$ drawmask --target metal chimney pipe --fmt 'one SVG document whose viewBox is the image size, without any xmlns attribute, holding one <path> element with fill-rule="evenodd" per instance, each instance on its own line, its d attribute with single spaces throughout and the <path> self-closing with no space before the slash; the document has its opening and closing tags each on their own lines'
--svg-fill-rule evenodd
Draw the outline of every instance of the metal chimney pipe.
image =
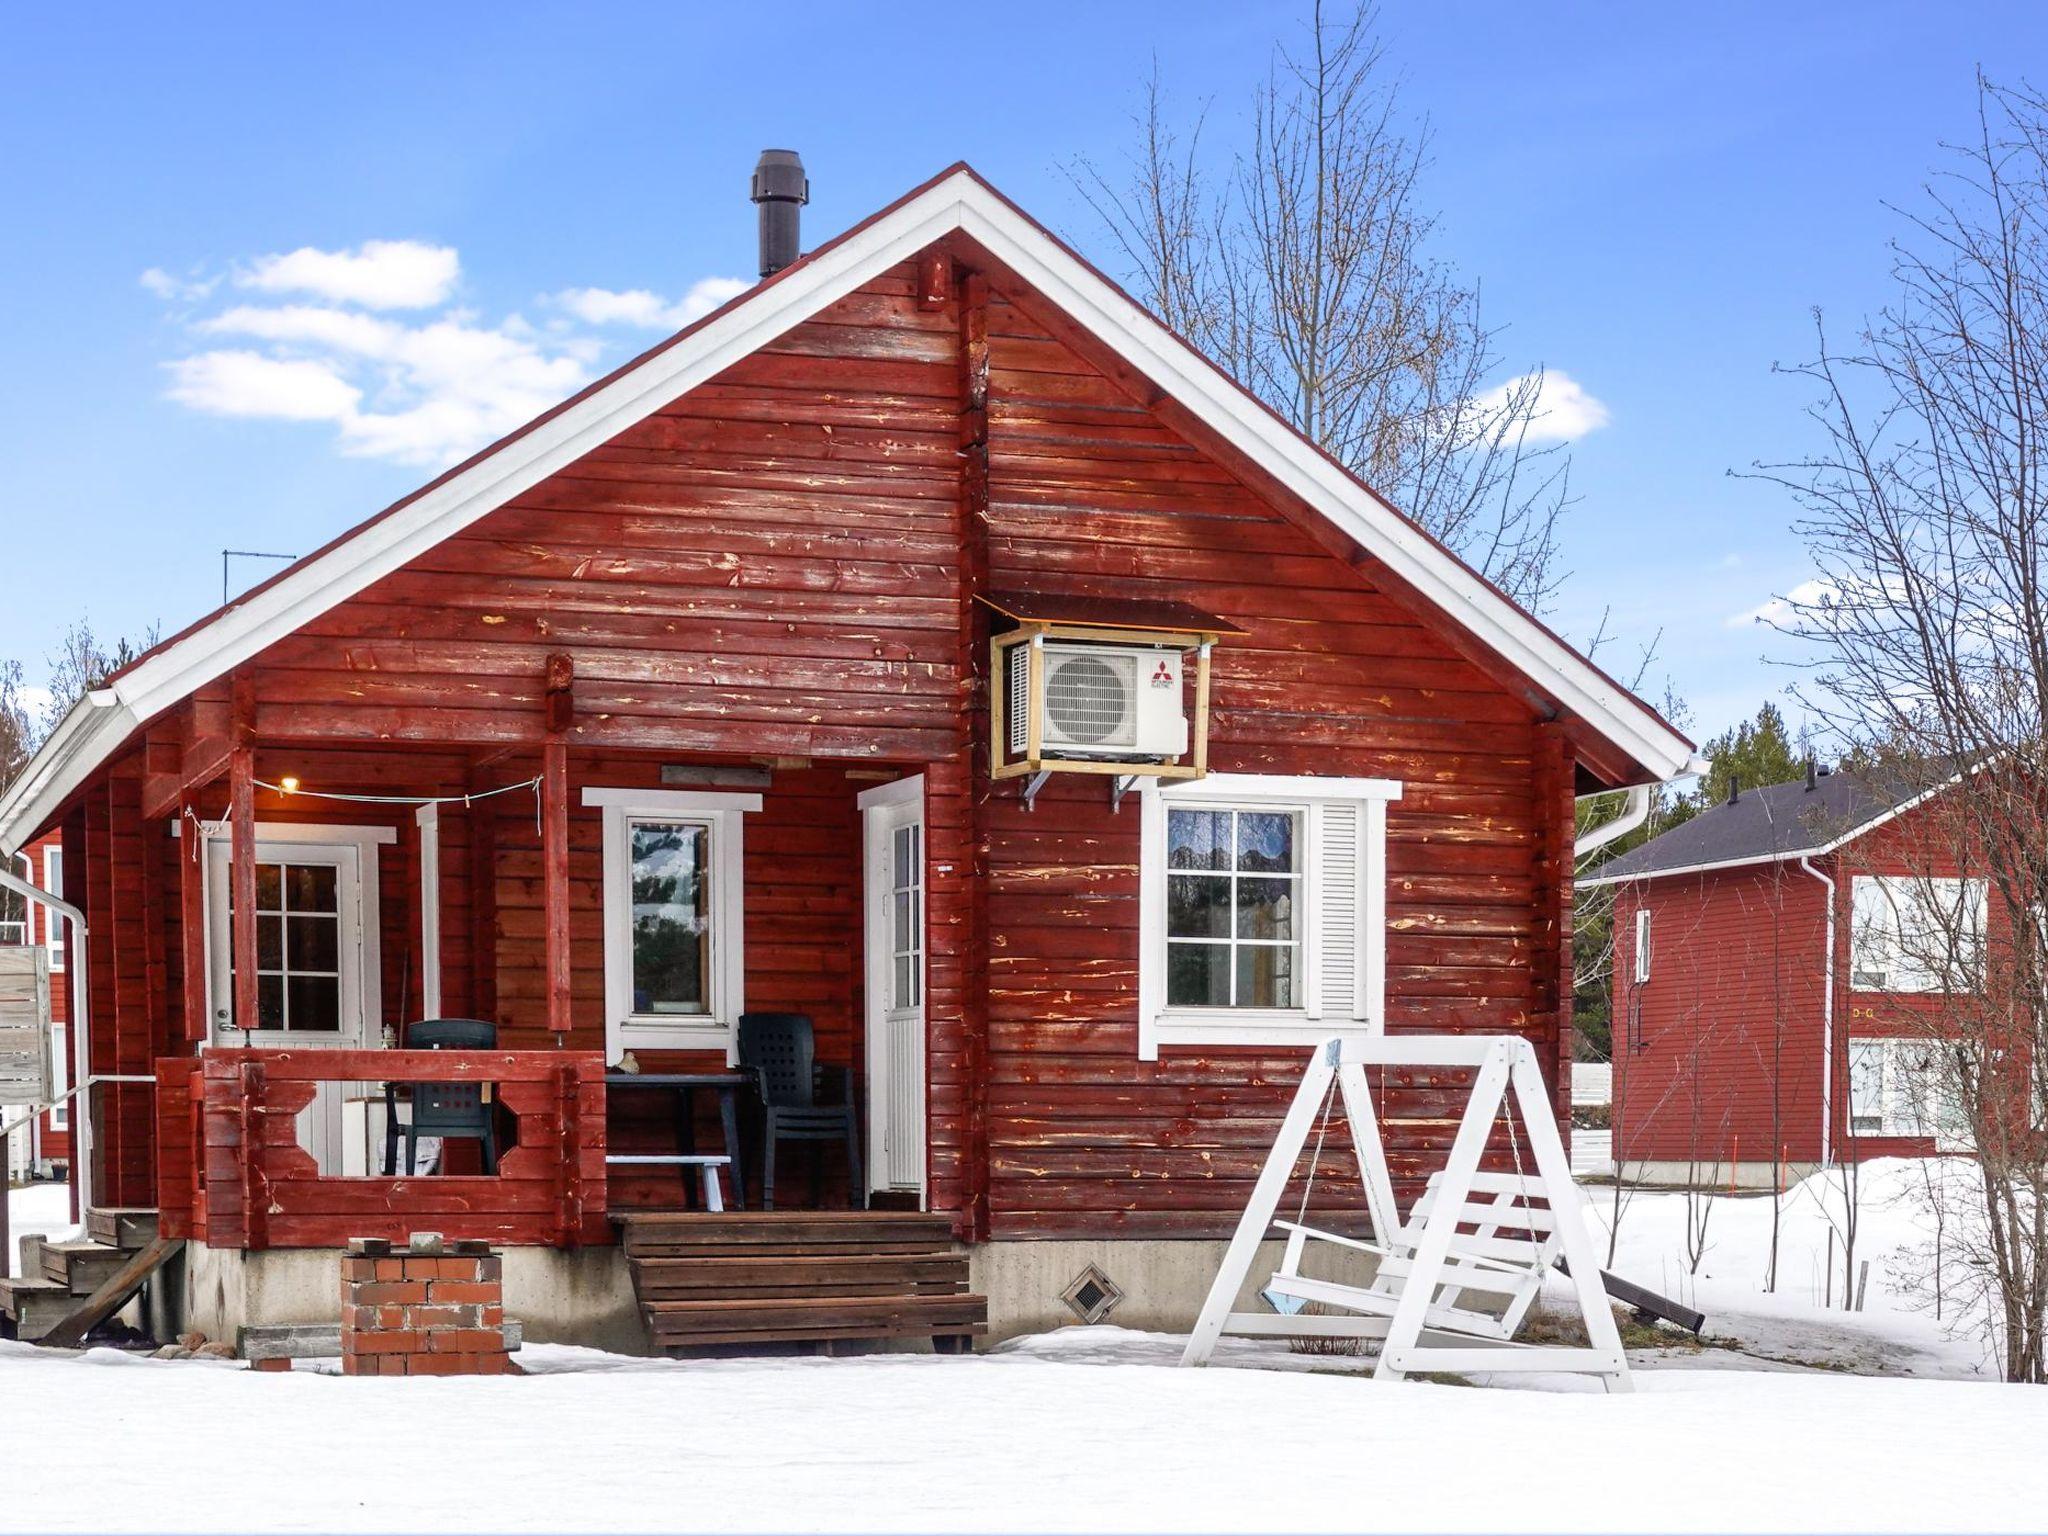
<svg viewBox="0 0 2048 1536">
<path fill-rule="evenodd" d="M 759 207 L 759 255 L 760 277 L 765 278 L 796 262 L 800 254 L 800 209 L 808 200 L 808 183 L 799 154 L 793 150 L 771 149 L 763 150 L 753 174 L 751 200 Z"/>
</svg>

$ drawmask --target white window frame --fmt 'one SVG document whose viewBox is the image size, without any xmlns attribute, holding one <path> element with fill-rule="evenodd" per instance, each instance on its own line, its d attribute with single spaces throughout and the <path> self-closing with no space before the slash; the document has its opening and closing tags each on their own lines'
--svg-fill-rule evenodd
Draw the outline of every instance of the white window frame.
<svg viewBox="0 0 2048 1536">
<path fill-rule="evenodd" d="M 1632 959 L 1633 981 L 1639 985 L 1648 982 L 1652 975 L 1652 956 L 1653 930 L 1652 913 L 1648 908 L 1639 906 L 1634 913 L 1634 946 Z"/>
<path fill-rule="evenodd" d="M 229 821 L 203 823 L 202 857 L 207 860 L 202 881 L 209 1041 L 217 1045 L 259 1044 L 266 1047 L 369 1048 L 380 1042 L 382 1029 L 380 847 L 397 843 L 396 828 L 305 823 L 257 822 L 253 830 L 256 862 L 290 862 L 292 846 L 352 846 L 356 851 L 355 902 L 341 904 L 343 954 L 354 940 L 355 967 L 344 983 L 342 1028 L 334 1035 L 311 1031 L 242 1031 L 233 1021 L 233 978 L 225 963 L 228 942 L 225 930 L 230 910 L 228 883 L 232 881 L 232 830 Z M 211 849 L 218 844 L 227 850 L 225 880 L 215 875 Z M 174 822 L 174 834 L 182 840 L 184 825 Z M 346 1004 L 355 1001 L 352 1020 Z"/>
<path fill-rule="evenodd" d="M 1980 967 L 1983 961 L 1988 907 L 1988 881 L 1974 877 L 1932 877 L 1856 874 L 1851 881 L 1851 937 L 1850 986 L 1852 991 L 1891 995 L 1940 993 L 1946 990 L 1941 975 L 1922 969 L 1917 960 L 1904 953 L 1896 935 L 1908 902 L 1917 905 L 1923 896 L 1938 894 L 1929 888 L 1975 889 L 1976 952 L 1970 963 Z M 1884 986 L 1866 986 L 1861 977 L 1877 969 L 1871 960 L 1886 958 Z M 1890 956 L 1872 956 L 1864 946 L 1873 938 L 1891 936 Z M 1881 900 L 1890 916 L 1879 929 L 1873 930 L 1869 916 Z M 1976 985 L 1961 990 L 1975 992 Z"/>
<path fill-rule="evenodd" d="M 762 809 L 760 794 L 589 787 L 582 791 L 582 804 L 603 812 L 603 910 L 606 1061 L 616 1063 L 627 1050 L 721 1050 L 730 1064 L 737 1062 L 736 1024 L 745 1007 L 744 815 Z M 711 920 L 708 1012 L 702 1015 L 640 1015 L 633 1012 L 629 826 L 635 819 L 696 823 L 708 827 L 710 844 Z"/>
<path fill-rule="evenodd" d="M 49 970 L 54 974 L 63 972 L 66 967 L 67 942 L 64 933 L 64 919 L 54 908 L 42 906 Z M 59 846 L 52 846 L 44 850 L 43 890 L 62 900 L 63 849 Z"/>
<path fill-rule="evenodd" d="M 53 1020 L 51 1024 L 51 1057 L 52 1061 L 51 1092 L 53 1102 L 47 1116 L 48 1129 L 54 1133 L 68 1133 L 70 1126 L 70 1102 L 65 1096 L 70 1090 L 70 1064 L 66 1054 L 68 1047 L 68 1029 L 65 1021 Z"/>
<path fill-rule="evenodd" d="M 1140 786 L 1139 1057 L 1155 1061 L 1162 1046 L 1312 1045 L 1336 1035 L 1379 1034 L 1385 1029 L 1386 807 L 1403 794 L 1400 782 L 1382 779 L 1216 773 L 1192 780 L 1143 779 Z M 1302 926 L 1301 1007 L 1289 1009 L 1190 1008 L 1167 1006 L 1167 809 L 1292 810 L 1298 814 Z M 1324 809 L 1335 804 L 1355 805 L 1359 812 L 1355 985 L 1352 1005 L 1340 1015 L 1325 1011 L 1321 990 L 1322 883 L 1320 861 Z"/>
<path fill-rule="evenodd" d="M 0 944 L 27 945 L 33 942 L 36 905 L 25 897 L 20 897 L 22 915 L 20 920 L 0 920 Z M 36 884 L 34 863 L 27 851 L 16 851 L 8 861 L 19 866 L 15 873 L 32 885 Z"/>
</svg>

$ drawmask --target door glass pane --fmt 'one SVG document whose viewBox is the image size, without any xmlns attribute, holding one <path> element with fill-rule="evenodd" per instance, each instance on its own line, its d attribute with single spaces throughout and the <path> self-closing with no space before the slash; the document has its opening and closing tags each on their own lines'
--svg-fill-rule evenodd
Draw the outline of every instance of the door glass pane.
<svg viewBox="0 0 2048 1536">
<path fill-rule="evenodd" d="M 268 1031 L 334 1033 L 343 1029 L 339 873 L 336 864 L 267 860 L 255 866 L 258 993 L 256 1029 Z M 229 878 L 226 928 L 227 986 L 231 997 L 234 965 L 233 879 Z"/>
<path fill-rule="evenodd" d="M 634 1005 L 636 1013 L 697 1014 L 709 1012 L 709 828 L 702 823 L 631 822 L 632 950 Z"/>
</svg>

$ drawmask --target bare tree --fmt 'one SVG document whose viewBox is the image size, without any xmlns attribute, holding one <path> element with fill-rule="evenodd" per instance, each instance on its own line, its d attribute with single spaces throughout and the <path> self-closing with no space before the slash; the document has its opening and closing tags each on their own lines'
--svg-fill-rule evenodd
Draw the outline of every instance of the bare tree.
<svg viewBox="0 0 2048 1536">
<path fill-rule="evenodd" d="M 4 790 L 26 764 L 37 740 L 37 732 L 25 698 L 23 669 L 18 661 L 0 662 L 0 792 Z"/>
<path fill-rule="evenodd" d="M 1544 429 L 1543 372 L 1534 366 L 1503 385 L 1488 385 L 1503 370 L 1497 333 L 1481 319 L 1480 292 L 1434 253 L 1438 217 L 1421 202 L 1428 133 L 1408 127 L 1369 5 L 1336 20 L 1315 0 L 1303 44 L 1276 49 L 1266 79 L 1250 96 L 1249 141 L 1222 171 L 1210 170 L 1202 142 L 1206 113 L 1177 129 L 1156 71 L 1145 89 L 1128 166 L 1110 174 L 1084 158 L 1068 168 L 1071 180 L 1099 217 L 1140 295 L 1163 319 L 1509 594 L 1531 608 L 1542 607 L 1559 583 L 1557 524 L 1569 501 L 1569 459 Z"/>
<path fill-rule="evenodd" d="M 102 686 L 112 674 L 127 666 L 157 642 L 159 628 L 153 623 L 138 642 L 121 636 L 109 649 L 99 641 L 88 619 L 81 618 L 65 630 L 56 652 L 47 658 L 50 669 L 42 735 L 54 729 L 83 695 Z"/>
<path fill-rule="evenodd" d="M 1823 594 L 1798 608 L 1790 626 L 1820 647 L 1809 705 L 1908 795 L 1956 784 L 1927 802 L 1894 854 L 1921 892 L 1904 946 L 1930 996 L 1886 1027 L 1942 1043 L 1929 1054 L 1941 1098 L 1966 1125 L 1977 1157 L 1978 1206 L 1946 1219 L 1943 1244 L 1964 1264 L 1984 1267 L 2007 1378 L 2048 1380 L 2048 1104 L 2043 1095 L 2048 1019 L 2048 591 L 2048 102 L 2032 91 L 1980 82 L 1977 131 L 1931 183 L 1894 244 L 1894 298 L 1841 346 L 1816 316 L 1817 358 L 1793 371 L 1816 386 L 1821 449 L 1808 459 L 1765 469 L 1799 499 Z"/>
</svg>

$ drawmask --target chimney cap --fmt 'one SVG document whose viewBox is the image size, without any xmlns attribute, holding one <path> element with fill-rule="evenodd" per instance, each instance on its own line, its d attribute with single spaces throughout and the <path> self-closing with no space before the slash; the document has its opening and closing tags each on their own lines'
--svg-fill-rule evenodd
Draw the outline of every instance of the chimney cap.
<svg viewBox="0 0 2048 1536">
<path fill-rule="evenodd" d="M 772 201 L 794 202 L 799 205 L 807 204 L 809 195 L 807 178 L 798 151 L 772 148 L 762 151 L 752 176 L 751 200 L 757 203 Z"/>
</svg>

